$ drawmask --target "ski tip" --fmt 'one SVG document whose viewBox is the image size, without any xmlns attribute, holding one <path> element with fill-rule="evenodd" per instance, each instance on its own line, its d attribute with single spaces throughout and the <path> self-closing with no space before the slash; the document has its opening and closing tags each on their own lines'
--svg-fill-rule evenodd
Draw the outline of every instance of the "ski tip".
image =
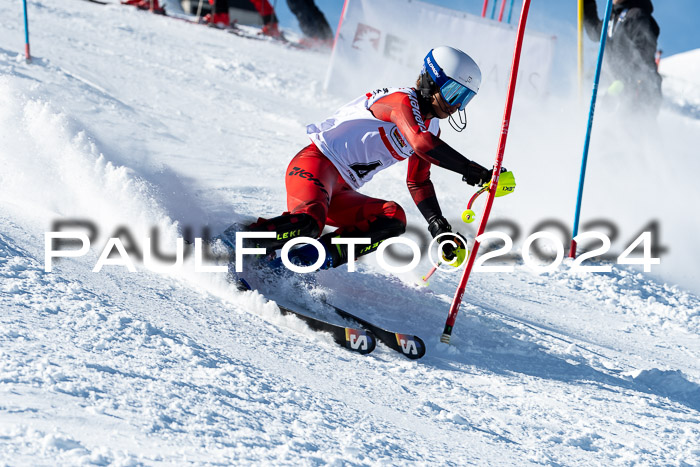
<svg viewBox="0 0 700 467">
<path fill-rule="evenodd" d="M 397 345 L 397 350 L 410 359 L 420 359 L 426 354 L 426 348 L 424 342 L 419 336 L 396 333 L 395 334 Z"/>
<path fill-rule="evenodd" d="M 372 331 L 345 327 L 345 344 L 346 348 L 364 355 L 372 352 L 376 346 L 376 337 L 370 332 Z"/>
</svg>

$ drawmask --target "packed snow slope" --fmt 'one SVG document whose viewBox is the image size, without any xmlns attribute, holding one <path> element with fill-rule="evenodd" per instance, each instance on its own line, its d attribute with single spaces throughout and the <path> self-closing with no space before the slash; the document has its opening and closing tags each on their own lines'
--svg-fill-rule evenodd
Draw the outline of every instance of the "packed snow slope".
<svg viewBox="0 0 700 467">
<path fill-rule="evenodd" d="M 621 231 L 612 245 L 618 255 L 648 222 L 658 219 L 666 252 L 651 274 L 634 267 L 615 265 L 610 273 L 571 273 L 569 262 L 542 274 L 517 261 L 511 273 L 473 273 L 450 346 L 438 343 L 458 275 L 439 272 L 425 288 L 415 282 L 429 267 L 425 259 L 414 272 L 392 276 L 368 258 L 352 273 L 345 268 L 319 273 L 315 283 L 301 287 L 293 281 L 273 284 L 270 297 L 337 321 L 315 298 L 321 296 L 389 329 L 421 335 L 429 346 L 425 358 L 412 362 L 381 345 L 368 357 L 350 353 L 291 318 L 282 318 L 260 293 L 237 293 L 222 273 L 196 273 L 190 256 L 179 271 L 156 273 L 136 261 L 136 272 L 112 264 L 92 272 L 109 237 L 120 230 L 142 252 L 147 238 L 157 236 L 167 252 L 190 225 L 196 234 L 207 224 L 215 234 L 233 222 L 277 214 L 284 209 L 284 171 L 291 156 L 307 143 L 304 125 L 323 118 L 343 102 L 321 90 L 328 55 L 296 50 L 114 5 L 103 6 L 80 0 L 29 1 L 33 61 L 24 62 L 21 0 L 0 2 L 0 465 L 317 464 L 354 465 L 699 465 L 700 457 L 700 299 L 690 290 L 697 286 L 697 174 L 698 121 L 664 108 L 654 133 L 625 134 L 603 110 L 593 141 L 583 220 L 606 219 Z M 518 192 L 494 203 L 494 219 L 511 220 L 522 231 L 515 248 L 543 218 L 568 222 L 573 207 L 585 118 L 574 101 L 561 97 L 538 103 L 516 102 L 505 161 L 518 177 Z M 494 156 L 503 101 L 473 101 L 468 132 L 458 135 L 444 125 L 445 139 L 467 155 L 487 165 Z M 52 272 L 45 272 L 44 233 L 65 219 L 90 221 L 98 232 L 87 255 L 54 261 Z M 426 229 L 405 188 L 403 167 L 383 172 L 365 193 L 399 201 L 407 211 L 413 239 Z M 432 171 L 446 215 L 457 219 L 472 190 L 448 172 Z"/>
<path fill-rule="evenodd" d="M 700 48 L 690 51 L 678 54 L 661 60 L 659 69 L 664 79 L 663 84 L 664 93 L 668 96 L 670 103 L 688 114 L 696 118 L 700 118 L 700 87 L 698 84 L 700 73 Z"/>
</svg>

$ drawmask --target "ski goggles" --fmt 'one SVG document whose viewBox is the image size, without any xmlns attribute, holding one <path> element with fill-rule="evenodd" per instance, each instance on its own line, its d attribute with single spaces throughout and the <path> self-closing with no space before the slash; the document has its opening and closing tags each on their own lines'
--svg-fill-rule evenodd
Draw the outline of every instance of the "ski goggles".
<svg viewBox="0 0 700 467">
<path fill-rule="evenodd" d="M 451 106 L 459 104 L 459 109 L 463 111 L 466 106 L 474 97 L 476 93 L 470 89 L 454 80 L 449 79 L 449 81 L 440 87 L 440 93 L 444 100 Z"/>
<path fill-rule="evenodd" d="M 424 67 L 437 86 L 442 97 L 450 106 L 459 105 L 459 110 L 463 110 L 466 106 L 475 96 L 476 92 L 447 76 L 442 69 L 436 63 L 431 50 L 425 58 L 424 63 Z"/>
</svg>

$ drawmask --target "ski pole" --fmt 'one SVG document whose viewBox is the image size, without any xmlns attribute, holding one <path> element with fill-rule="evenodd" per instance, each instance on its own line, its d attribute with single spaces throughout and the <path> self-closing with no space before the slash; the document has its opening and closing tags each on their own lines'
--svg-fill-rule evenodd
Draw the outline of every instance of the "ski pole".
<svg viewBox="0 0 700 467">
<path fill-rule="evenodd" d="M 508 17 L 508 24 L 512 23 L 511 22 L 513 9 L 515 0 L 511 0 L 510 3 Z"/>
<path fill-rule="evenodd" d="M 336 48 L 340 35 L 340 33 L 344 18 L 346 13 L 349 0 L 344 0 L 343 6 L 339 20 L 334 39 L 331 60 L 335 54 Z M 327 75 L 325 84 L 324 85 L 324 89 L 328 89 L 328 82 L 330 75 Z"/>
<path fill-rule="evenodd" d="M 441 342 L 449 344 L 452 332 L 469 277 L 480 245 L 478 237 L 484 233 L 498 185 L 510 122 L 523 40 L 531 0 L 524 0 L 518 27 L 511 71 L 509 80 L 508 91 L 497 155 L 493 170 L 491 182 L 488 189 L 489 193 L 483 215 L 472 250 L 469 255 L 468 261 L 453 299 L 441 338 Z"/>
<path fill-rule="evenodd" d="M 25 56 L 27 61 L 31 61 L 30 49 L 29 38 L 28 21 L 27 10 L 27 5 L 26 0 L 23 0 L 24 25 L 25 33 Z"/>
<path fill-rule="evenodd" d="M 422 281 L 424 282 L 424 285 L 428 285 L 428 281 L 433 274 L 437 271 L 442 263 L 441 261 L 438 261 L 436 265 L 434 265 L 431 269 L 426 275 L 422 277 Z"/>
<path fill-rule="evenodd" d="M 608 24 L 611 16 L 613 0 L 608 0 L 606 10 L 605 18 L 601 27 L 601 37 L 597 63 L 593 86 L 586 136 L 584 144 L 582 161 L 579 182 L 576 207 L 569 258 L 576 258 L 576 253 L 577 245 L 574 239 L 578 234 L 580 215 L 585 177 L 593 122 L 599 82 L 602 68 L 604 53 L 607 37 Z"/>
<path fill-rule="evenodd" d="M 498 21 L 502 23 L 504 15 L 506 3 L 507 0 L 502 0 L 501 7 L 499 13 Z"/>
</svg>

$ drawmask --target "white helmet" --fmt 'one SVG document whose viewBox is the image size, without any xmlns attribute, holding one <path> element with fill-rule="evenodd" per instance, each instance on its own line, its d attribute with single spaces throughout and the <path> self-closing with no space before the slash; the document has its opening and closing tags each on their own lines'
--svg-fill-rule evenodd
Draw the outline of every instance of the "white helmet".
<svg viewBox="0 0 700 467">
<path fill-rule="evenodd" d="M 464 110 L 465 107 L 478 91 L 481 83 L 481 70 L 474 60 L 461 50 L 447 46 L 441 46 L 429 51 L 424 60 L 424 66 L 421 74 L 429 77 L 446 102 L 450 105 L 460 104 L 460 110 Z"/>
</svg>

